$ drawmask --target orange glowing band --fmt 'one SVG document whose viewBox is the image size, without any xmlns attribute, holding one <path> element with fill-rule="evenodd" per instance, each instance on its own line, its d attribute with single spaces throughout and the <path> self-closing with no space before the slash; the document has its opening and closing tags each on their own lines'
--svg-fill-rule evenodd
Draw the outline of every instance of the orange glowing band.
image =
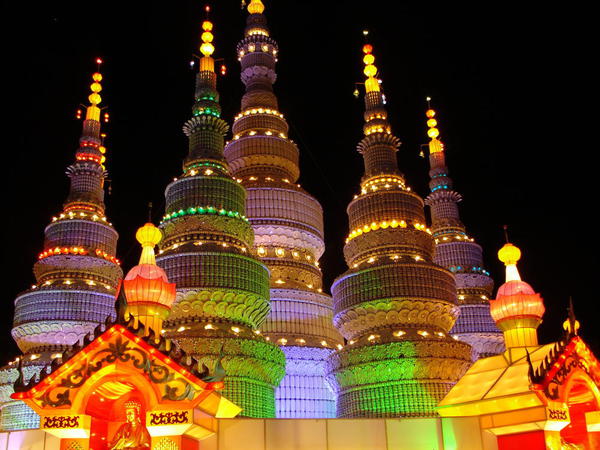
<svg viewBox="0 0 600 450">
<path fill-rule="evenodd" d="M 81 247 L 71 247 L 69 248 L 65 247 L 61 248 L 57 247 L 55 248 L 46 250 L 38 255 L 38 259 L 42 259 L 54 255 L 67 254 L 80 255 L 84 255 L 88 254 L 88 250 Z"/>
<path fill-rule="evenodd" d="M 75 158 L 79 161 L 92 161 L 101 164 L 101 156 L 96 155 L 88 153 L 78 153 Z"/>
<path fill-rule="evenodd" d="M 100 249 L 96 249 L 95 251 L 96 255 L 116 264 L 120 265 L 120 260 L 113 256 Z"/>
<path fill-rule="evenodd" d="M 350 233 L 345 242 L 347 243 L 356 237 L 371 231 L 375 231 L 381 229 L 385 229 L 390 228 L 394 229 L 399 227 L 402 228 L 406 228 L 411 224 L 403 220 L 391 219 L 393 220 L 385 220 L 378 222 L 373 222 L 369 224 L 357 228 Z M 412 225 L 416 230 L 423 231 L 429 234 L 432 232 L 423 224 L 417 223 L 412 223 Z"/>
</svg>

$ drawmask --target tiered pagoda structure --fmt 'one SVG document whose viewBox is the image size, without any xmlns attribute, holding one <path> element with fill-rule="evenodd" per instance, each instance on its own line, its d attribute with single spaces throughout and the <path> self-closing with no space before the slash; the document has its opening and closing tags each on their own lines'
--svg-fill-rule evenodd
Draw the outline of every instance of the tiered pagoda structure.
<svg viewBox="0 0 600 450">
<path fill-rule="evenodd" d="M 278 344 L 287 357 L 286 375 L 276 393 L 278 418 L 320 418 L 335 417 L 335 395 L 325 381 L 325 361 L 336 346 L 341 346 L 342 339 L 332 325 L 332 298 L 322 292 L 322 277 L 318 261 L 324 251 L 323 211 L 319 202 L 296 183 L 299 176 L 299 149 L 288 137 L 288 124 L 280 111 L 273 87 L 276 77 L 275 67 L 278 53 L 278 44 L 270 36 L 263 4 L 260 0 L 252 0 L 247 7 L 249 13 L 244 37 L 237 46 L 238 59 L 241 63 L 241 79 L 247 89 L 241 101 L 241 110 L 233 124 L 233 139 L 225 146 L 225 154 L 233 173 L 247 190 L 247 214 L 254 231 L 255 241 L 253 251 L 270 269 L 271 312 L 261 329 L 266 338 Z"/>
<path fill-rule="evenodd" d="M 449 334 L 458 314 L 455 284 L 453 274 L 433 261 L 434 239 L 426 226 L 423 200 L 408 187 L 398 167 L 396 153 L 401 141 L 392 133 L 371 44 L 364 45 L 365 100 L 364 137 L 357 146 L 364 159 L 365 173 L 361 181 L 361 191 L 347 207 L 350 230 L 343 252 L 350 270 L 337 278 L 332 287 L 334 303 L 334 323 L 349 344 L 330 358 L 330 379 L 338 388 L 337 417 L 376 417 L 435 416 L 434 408 L 469 366 L 471 350 L 468 344 L 453 339 Z"/>
<path fill-rule="evenodd" d="M 122 271 L 115 256 L 118 234 L 105 217 L 104 183 L 107 173 L 104 166 L 106 149 L 103 144 L 103 135 L 101 131 L 101 73 L 94 73 L 81 136 L 74 163 L 68 167 L 67 174 L 70 179 L 70 190 L 62 210 L 45 229 L 44 248 L 33 268 L 37 283 L 19 295 L 15 301 L 15 311 L 12 335 L 23 354 L 20 358 L 24 373 L 29 377 L 39 374 L 40 370 L 65 349 L 93 330 L 96 326 L 114 313 L 114 295 Z M 0 428 L 5 430 L 24 429 L 37 426 L 40 418 L 21 402 L 12 401 L 9 397 L 17 373 L 13 365 L 0 370 L 0 399 L 1 417 Z"/>
<path fill-rule="evenodd" d="M 461 195 L 453 189 L 453 183 L 446 165 L 444 144 L 439 137 L 439 131 L 437 127 L 436 111 L 430 108 L 426 113 L 427 119 L 429 142 L 430 181 L 429 186 L 431 191 L 425 202 L 430 207 L 432 222 L 432 232 L 435 239 L 436 248 L 434 262 L 450 270 L 455 276 L 460 313 L 456 322 L 450 333 L 472 346 L 472 357 L 474 361 L 481 357 L 501 353 L 504 348 L 502 334 L 491 317 L 489 300 L 492 296 L 493 280 L 484 266 L 482 248 L 467 234 L 466 229 L 460 218 L 458 204 L 462 199 Z"/>
<path fill-rule="evenodd" d="M 227 374 L 225 396 L 243 408 L 243 415 L 253 417 L 275 417 L 275 389 L 285 372 L 285 357 L 276 345 L 267 341 L 257 330 L 269 312 L 269 274 L 267 268 L 252 254 L 253 230 L 245 214 L 245 191 L 243 186 L 233 178 L 223 155 L 224 137 L 229 127 L 220 117 L 219 95 L 216 88 L 217 75 L 214 70 L 212 23 L 208 20 L 203 23 L 201 51 L 196 83 L 193 117 L 184 124 L 183 131 L 189 139 L 189 152 L 183 163 L 183 174 L 166 187 L 166 213 L 160 225 L 165 237 L 161 243 L 157 264 L 165 270 L 170 281 L 177 284 L 177 299 L 165 324 L 165 336 L 173 338 L 185 351 L 212 368 L 221 357 Z"/>
</svg>

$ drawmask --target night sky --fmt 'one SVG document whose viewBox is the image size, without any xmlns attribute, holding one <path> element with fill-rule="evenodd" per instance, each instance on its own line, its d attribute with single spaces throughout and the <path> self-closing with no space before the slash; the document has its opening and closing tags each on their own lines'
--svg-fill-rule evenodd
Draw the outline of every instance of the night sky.
<svg viewBox="0 0 600 450">
<path fill-rule="evenodd" d="M 453 1 L 435 9 L 430 2 L 265 0 L 271 35 L 280 45 L 276 94 L 301 154 L 301 185 L 322 203 L 325 213 L 327 250 L 321 262 L 327 291 L 334 278 L 346 269 L 341 250 L 348 228 L 345 208 L 358 189 L 364 165 L 355 148 L 362 135 L 363 101 L 353 98 L 354 83 L 363 81 L 361 47 L 364 41 L 361 30 L 368 27 L 383 82 L 393 131 L 403 142 L 397 157 L 410 186 L 423 196 L 427 194 L 428 162 L 418 156 L 421 144 L 426 143 L 425 96 L 432 96 L 456 189 L 465 196 L 460 210 L 468 231 L 484 248 L 486 264 L 499 285 L 505 274 L 495 254 L 503 243 L 502 224 L 509 224 L 510 239 L 524 251 L 519 272 L 545 298 L 546 318 L 540 329 L 541 343 L 559 338 L 569 296 L 573 296 L 582 334 L 598 355 L 600 338 L 597 316 L 598 245 L 592 215 L 599 205 L 596 195 L 597 145 L 594 103 L 588 98 L 597 79 L 589 67 L 596 51 L 583 13 L 563 6 L 561 10 L 493 2 L 474 8 Z M 79 104 L 87 101 L 96 56 L 104 58 L 103 105 L 108 106 L 112 121 L 105 127 L 111 195 L 106 197 L 107 215 L 120 234 L 118 255 L 126 271 L 138 261 L 139 247 L 134 238 L 135 230 L 147 220 L 147 202 L 154 202 L 153 219 L 157 224 L 164 211 L 164 187 L 179 173 L 188 145 L 180 127 L 191 115 L 194 75 L 188 64 L 198 45 L 204 3 L 194 1 L 98 2 L 5 2 L 2 109 L 11 115 L 3 120 L 3 241 L 2 312 L 0 316 L 0 364 L 19 352 L 10 335 L 14 297 L 35 282 L 31 268 L 43 246 L 43 229 L 60 209 L 69 189 L 64 170 L 73 161 L 81 126 L 74 116 Z M 238 112 L 243 89 L 234 47 L 242 37 L 246 14 L 237 0 L 222 0 L 212 5 L 217 58 L 224 57 L 229 73 L 219 79 L 223 117 L 229 123 Z"/>
</svg>

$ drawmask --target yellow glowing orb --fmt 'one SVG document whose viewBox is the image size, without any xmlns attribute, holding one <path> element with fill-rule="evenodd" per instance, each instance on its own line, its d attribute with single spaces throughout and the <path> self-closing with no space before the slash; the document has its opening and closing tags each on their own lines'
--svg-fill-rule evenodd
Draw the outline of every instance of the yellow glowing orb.
<svg viewBox="0 0 600 450">
<path fill-rule="evenodd" d="M 521 256 L 521 252 L 519 248 L 510 243 L 506 243 L 498 252 L 498 259 L 506 265 L 514 265 L 520 260 Z"/>
<path fill-rule="evenodd" d="M 429 137 L 433 139 L 438 137 L 439 135 L 439 130 L 436 128 L 430 128 L 427 133 Z"/>
<path fill-rule="evenodd" d="M 205 56 L 209 56 L 213 53 L 215 48 L 214 47 L 211 43 L 205 42 L 200 47 L 200 49 L 201 53 Z"/>
<path fill-rule="evenodd" d="M 252 14 L 261 14 L 263 13 L 265 8 L 263 4 L 260 0 L 251 0 L 250 4 L 248 6 L 248 12 Z"/>
<path fill-rule="evenodd" d="M 144 246 L 151 246 L 153 247 L 160 242 L 162 238 L 162 234 L 160 230 L 155 226 L 151 223 L 147 223 L 142 227 L 140 227 L 136 233 L 136 239 Z"/>
<path fill-rule="evenodd" d="M 369 64 L 371 65 L 367 65 L 364 69 L 364 74 L 368 77 L 374 77 L 377 73 L 377 69 L 375 65 Z"/>
<path fill-rule="evenodd" d="M 93 93 L 88 96 L 90 103 L 95 104 L 99 104 L 101 101 L 102 100 L 100 95 L 96 93 Z"/>
</svg>

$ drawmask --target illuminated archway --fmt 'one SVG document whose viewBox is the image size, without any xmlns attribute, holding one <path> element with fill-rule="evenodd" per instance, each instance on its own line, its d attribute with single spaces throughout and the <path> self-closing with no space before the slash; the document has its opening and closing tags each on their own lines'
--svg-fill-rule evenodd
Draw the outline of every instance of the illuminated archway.
<svg viewBox="0 0 600 450">
<path fill-rule="evenodd" d="M 592 433 L 588 432 L 586 420 L 586 413 L 600 410 L 600 392 L 595 384 L 587 374 L 582 370 L 577 370 L 570 375 L 563 389 L 563 398 L 569 410 L 570 424 L 563 428 L 560 433 L 561 439 L 564 443 L 577 445 L 581 448 L 591 449 L 600 448 L 600 438 L 599 433 Z"/>
</svg>

